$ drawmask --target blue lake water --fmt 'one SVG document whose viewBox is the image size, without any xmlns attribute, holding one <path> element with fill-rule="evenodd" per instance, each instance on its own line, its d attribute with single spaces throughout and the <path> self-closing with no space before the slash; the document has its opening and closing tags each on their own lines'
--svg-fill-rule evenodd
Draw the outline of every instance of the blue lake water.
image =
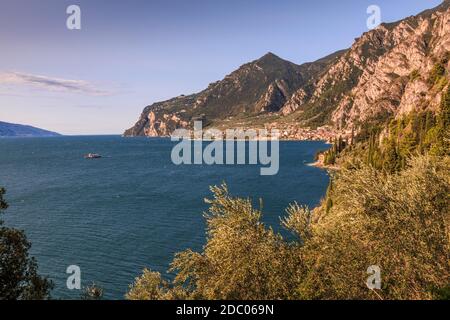
<svg viewBox="0 0 450 320">
<path fill-rule="evenodd" d="M 83 287 L 94 281 L 105 289 L 105 299 L 122 299 L 130 285 L 146 266 L 164 275 L 175 253 L 187 249 L 200 250 L 205 241 L 204 221 L 202 214 L 207 208 L 203 199 L 210 196 L 209 186 L 226 182 L 233 195 L 251 197 L 257 204 L 260 197 L 264 199 L 264 222 L 278 230 L 280 216 L 284 215 L 285 208 L 294 201 L 311 206 L 316 206 L 325 193 L 329 179 L 325 171 L 307 165 L 318 150 L 327 149 L 327 144 L 320 142 L 280 142 L 280 170 L 276 176 L 260 176 L 260 166 L 200 165 L 174 165 L 171 161 L 171 150 L 175 143 L 167 139 L 125 138 L 116 136 L 90 137 L 24 138 L 0 139 L 0 185 L 7 188 L 6 198 L 10 206 L 3 217 L 7 225 L 23 229 L 32 243 L 31 253 L 38 261 L 40 273 L 50 277 L 55 283 L 53 298 L 79 298 L 80 292 L 68 290 L 66 286 L 66 267 L 77 264 L 81 269 Z M 97 160 L 84 160 L 83 155 L 90 152 L 100 153 L 105 157 Z"/>
</svg>

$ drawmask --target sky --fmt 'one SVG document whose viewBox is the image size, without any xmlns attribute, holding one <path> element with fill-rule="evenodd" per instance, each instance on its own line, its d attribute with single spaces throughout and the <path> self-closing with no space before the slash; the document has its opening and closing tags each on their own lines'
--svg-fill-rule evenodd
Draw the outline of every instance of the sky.
<svg viewBox="0 0 450 320">
<path fill-rule="evenodd" d="M 134 124 L 145 106 L 183 94 L 191 94 L 205 89 L 209 83 L 219 80 L 243 64 L 257 59 L 269 51 L 298 64 L 315 60 L 341 49 L 350 47 L 356 37 L 367 31 L 367 7 L 377 4 L 381 10 L 381 21 L 386 22 L 396 21 L 440 4 L 441 0 L 257 0 L 64 0 L 0 0 L 0 121 L 31 125 L 69 135 L 120 134 Z M 65 10 L 71 5 L 78 5 L 81 10 L 81 30 L 70 30 L 65 23 L 69 17 Z"/>
</svg>

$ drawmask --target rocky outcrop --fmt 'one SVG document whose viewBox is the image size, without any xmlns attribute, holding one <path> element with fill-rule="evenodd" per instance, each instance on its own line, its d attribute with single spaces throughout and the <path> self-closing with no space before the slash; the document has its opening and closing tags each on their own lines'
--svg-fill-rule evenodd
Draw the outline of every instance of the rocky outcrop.
<svg viewBox="0 0 450 320">
<path fill-rule="evenodd" d="M 285 81 L 283 80 L 276 80 L 274 83 L 270 84 L 268 88 L 261 98 L 256 104 L 255 112 L 278 112 L 282 108 L 286 101 L 289 96 L 290 91 Z"/>
<path fill-rule="evenodd" d="M 303 105 L 308 101 L 308 95 L 305 89 L 301 88 L 296 92 L 294 93 L 281 109 L 280 111 L 283 116 L 287 115 L 292 113 L 296 111 Z"/>
</svg>

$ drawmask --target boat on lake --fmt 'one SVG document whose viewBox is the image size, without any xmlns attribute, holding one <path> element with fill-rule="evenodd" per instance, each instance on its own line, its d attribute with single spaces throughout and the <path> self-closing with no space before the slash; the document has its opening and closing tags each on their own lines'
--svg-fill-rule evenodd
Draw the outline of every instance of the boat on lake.
<svg viewBox="0 0 450 320">
<path fill-rule="evenodd" d="M 103 157 L 99 154 L 94 153 L 90 153 L 84 156 L 85 159 L 99 159 Z"/>
</svg>

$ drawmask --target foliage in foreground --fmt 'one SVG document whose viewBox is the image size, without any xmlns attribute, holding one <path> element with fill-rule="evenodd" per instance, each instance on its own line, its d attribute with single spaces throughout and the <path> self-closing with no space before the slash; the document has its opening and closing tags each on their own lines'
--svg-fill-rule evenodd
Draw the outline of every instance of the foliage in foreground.
<svg viewBox="0 0 450 320">
<path fill-rule="evenodd" d="M 0 300 L 39 300 L 49 298 L 49 294 L 53 284 L 48 280 L 38 275 L 37 271 L 38 267 L 34 258 L 30 258 L 28 252 L 31 246 L 26 237 L 23 231 L 5 227 L 2 220 L 0 218 Z M 7 209 L 7 205 L 3 197 L 5 193 L 4 189 L 0 187 L 0 213 Z"/>
<path fill-rule="evenodd" d="M 207 242 L 202 253 L 187 251 L 176 255 L 171 270 L 177 274 L 173 282 L 163 280 L 161 274 L 145 270 L 130 288 L 127 298 L 139 300 L 146 299 L 428 299 L 437 298 L 438 292 L 446 292 L 446 288 L 450 282 L 449 179 L 450 162 L 448 157 L 440 160 L 427 156 L 422 156 L 412 160 L 407 169 L 399 173 L 383 175 L 371 167 L 341 171 L 328 196 L 334 200 L 331 206 L 318 208 L 313 212 L 293 204 L 287 211 L 287 215 L 280 223 L 296 235 L 297 241 L 288 241 L 261 222 L 261 211 L 252 207 L 251 200 L 231 197 L 226 186 L 212 188 L 214 196 L 210 203 L 210 211 L 204 215 L 207 221 Z M 382 290 L 370 290 L 366 285 L 368 266 L 379 265 L 382 273 Z"/>
</svg>

